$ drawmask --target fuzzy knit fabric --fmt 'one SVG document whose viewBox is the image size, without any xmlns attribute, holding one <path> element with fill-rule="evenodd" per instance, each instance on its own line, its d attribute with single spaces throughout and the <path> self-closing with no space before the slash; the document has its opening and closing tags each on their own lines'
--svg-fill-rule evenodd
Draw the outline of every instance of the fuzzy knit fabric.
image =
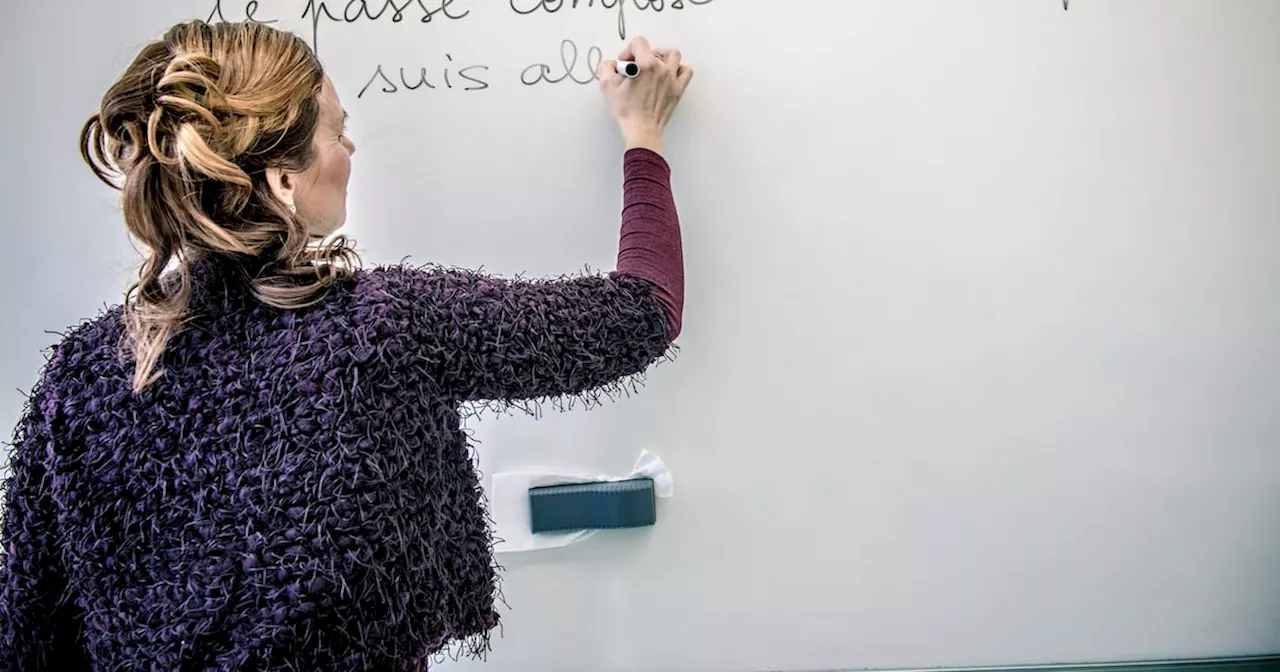
<svg viewBox="0 0 1280 672">
<path fill-rule="evenodd" d="M 141 393 L 131 392 L 132 364 L 120 354 L 125 332 L 119 307 L 77 327 L 55 347 L 16 431 L 6 488 L 0 569 L 0 670 L 422 670 L 432 654 L 483 655 L 497 622 L 498 577 L 483 493 L 462 422 L 471 404 L 534 405 L 546 399 L 609 397 L 667 354 L 679 329 L 684 290 L 678 226 L 663 159 L 635 149 L 624 157 L 624 208 L 617 272 L 546 280 L 502 279 L 460 269 L 396 266 L 361 271 L 311 308 L 285 311 L 258 305 L 221 261 L 195 261 L 191 321 L 166 348 L 163 378 Z"/>
</svg>

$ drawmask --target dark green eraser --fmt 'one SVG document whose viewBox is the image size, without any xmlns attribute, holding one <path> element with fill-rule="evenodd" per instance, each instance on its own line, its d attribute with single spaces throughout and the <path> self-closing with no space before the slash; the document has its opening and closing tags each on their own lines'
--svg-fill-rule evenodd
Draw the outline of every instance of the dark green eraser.
<svg viewBox="0 0 1280 672">
<path fill-rule="evenodd" d="M 582 530 L 628 528 L 654 525 L 656 521 L 656 504 L 653 479 L 642 478 L 619 481 L 571 484 L 538 487 L 529 489 L 532 532 L 560 532 Z"/>
</svg>

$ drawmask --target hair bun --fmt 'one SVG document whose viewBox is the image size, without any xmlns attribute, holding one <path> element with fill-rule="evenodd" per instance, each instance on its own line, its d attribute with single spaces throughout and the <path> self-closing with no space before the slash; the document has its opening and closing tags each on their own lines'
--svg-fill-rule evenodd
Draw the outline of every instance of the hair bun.
<svg viewBox="0 0 1280 672">
<path fill-rule="evenodd" d="M 182 165 L 184 157 L 196 152 L 203 155 L 199 163 L 211 165 L 209 154 L 218 155 L 216 137 L 220 134 L 222 123 L 211 108 L 217 108 L 223 99 L 217 80 L 222 68 L 213 58 L 203 54 L 189 52 L 174 55 L 165 68 L 163 75 L 155 84 L 154 107 L 148 116 L 147 140 L 150 151 L 156 160 L 166 165 Z M 219 166 L 215 173 L 226 174 L 225 166 Z"/>
<path fill-rule="evenodd" d="M 340 245 L 316 246 L 305 223 L 287 212 L 273 193 L 265 175 L 273 166 L 301 172 L 314 162 L 314 139 L 320 113 L 319 93 L 325 73 L 311 48 L 298 36 L 257 23 L 208 23 L 196 21 L 174 25 L 163 38 L 146 45 L 104 96 L 100 110 L 81 128 L 81 154 L 100 180 L 121 191 L 126 228 L 146 252 L 136 283 L 126 296 L 125 310 L 136 363 L 134 388 L 144 389 L 160 374 L 166 342 L 185 322 L 191 288 L 186 261 L 195 256 L 233 259 L 243 268 L 254 268 L 249 288 L 259 302 L 283 309 L 308 305 L 322 297 L 334 279 L 351 273 L 354 254 Z M 175 275 L 171 284 L 163 280 L 171 267 Z"/>
</svg>

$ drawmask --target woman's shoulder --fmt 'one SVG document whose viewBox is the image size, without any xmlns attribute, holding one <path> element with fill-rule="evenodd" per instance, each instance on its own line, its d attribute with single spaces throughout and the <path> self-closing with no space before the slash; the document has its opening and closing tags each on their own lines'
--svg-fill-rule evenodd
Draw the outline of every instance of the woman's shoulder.
<svg viewBox="0 0 1280 672">
<path fill-rule="evenodd" d="M 106 306 L 94 316 L 84 318 L 63 331 L 54 333 L 59 337 L 49 351 L 49 364 L 65 366 L 94 366 L 106 358 L 114 358 L 119 355 L 121 343 L 126 334 L 123 305 L 118 304 Z"/>
<path fill-rule="evenodd" d="M 415 264 L 407 261 L 403 261 L 399 263 L 378 265 L 360 268 L 355 275 L 357 286 L 369 289 L 394 289 L 408 285 L 417 285 L 421 283 L 445 282 L 478 273 L 472 270 L 445 266 L 434 263 Z"/>
<path fill-rule="evenodd" d="M 35 390 L 60 390 L 63 394 L 84 386 L 80 383 L 98 379 L 121 367 L 125 334 L 123 310 L 121 304 L 105 307 L 94 316 L 84 318 L 61 331 L 49 331 L 57 338 L 42 351 L 44 360 Z"/>
<path fill-rule="evenodd" d="M 350 288 L 356 295 L 366 300 L 382 300 L 398 303 L 406 302 L 421 303 L 435 298 L 444 299 L 478 282 L 498 280 L 483 271 L 448 266 L 432 263 L 416 264 L 402 262 L 394 264 L 381 265 L 363 268 L 356 272 Z"/>
</svg>

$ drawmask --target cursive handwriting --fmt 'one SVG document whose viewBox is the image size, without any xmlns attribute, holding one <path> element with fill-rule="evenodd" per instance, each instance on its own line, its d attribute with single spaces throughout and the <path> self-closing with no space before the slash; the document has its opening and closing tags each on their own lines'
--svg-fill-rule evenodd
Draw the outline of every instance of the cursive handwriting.
<svg viewBox="0 0 1280 672">
<path fill-rule="evenodd" d="M 557 77 L 552 77 L 553 67 L 544 63 L 535 63 L 525 68 L 520 75 L 521 82 L 527 86 L 532 86 L 542 82 L 553 84 L 561 82 L 567 79 L 579 84 L 587 84 L 598 80 L 597 71 L 603 60 L 603 52 L 598 46 L 592 46 L 587 50 L 585 63 L 588 74 L 584 77 L 580 78 L 575 71 L 579 61 L 579 47 L 571 40 L 567 39 L 562 41 L 560 51 L 561 64 L 563 68 L 563 73 Z"/>
<path fill-rule="evenodd" d="M 311 19 L 312 33 L 312 48 L 319 54 L 319 26 L 324 21 L 339 23 L 354 23 L 361 20 L 376 21 L 385 17 L 394 23 L 400 23 L 408 16 L 416 16 L 421 23 L 430 23 L 438 16 L 453 20 L 459 20 L 471 14 L 469 9 L 459 13 L 452 6 L 467 0 L 336 0 L 307 0 L 301 19 Z M 342 10 L 336 14 L 332 8 L 340 6 Z"/>
<path fill-rule="evenodd" d="M 270 24 L 278 22 L 276 20 L 266 20 L 255 18 L 260 4 L 258 0 L 251 0 L 245 4 L 244 9 L 245 17 L 243 22 L 254 23 Z M 206 23 L 213 23 L 215 17 L 221 22 L 227 22 L 222 5 L 224 0 L 215 0 L 213 8 L 209 16 L 206 20 Z"/>
<path fill-rule="evenodd" d="M 386 74 L 382 65 L 378 65 L 376 71 L 357 95 L 358 99 L 363 97 L 374 84 L 381 81 L 381 91 L 386 94 L 394 94 L 403 90 L 410 91 L 421 89 L 435 90 L 437 87 L 428 76 L 428 68 L 420 67 L 416 75 L 409 75 L 403 67 L 399 69 L 399 81 L 394 81 Z M 485 77 L 490 67 L 483 65 L 472 65 L 451 73 L 450 68 L 444 68 L 442 75 L 442 80 L 446 89 L 455 89 L 454 78 L 450 74 L 454 74 L 464 83 L 459 90 L 466 91 L 478 91 L 488 89 L 490 85 Z M 446 53 L 447 60 L 452 63 L 454 58 Z"/>
<path fill-rule="evenodd" d="M 521 15 L 528 15 L 540 10 L 549 13 L 554 13 L 566 8 L 573 9 L 599 6 L 605 9 L 617 9 L 617 24 L 619 37 L 623 39 L 627 38 L 626 7 L 629 2 L 638 11 L 646 11 L 661 12 L 668 8 L 675 10 L 683 10 L 687 5 L 696 6 L 709 4 L 714 0 L 670 0 L 669 5 L 667 0 L 509 0 L 511 9 Z"/>
</svg>

